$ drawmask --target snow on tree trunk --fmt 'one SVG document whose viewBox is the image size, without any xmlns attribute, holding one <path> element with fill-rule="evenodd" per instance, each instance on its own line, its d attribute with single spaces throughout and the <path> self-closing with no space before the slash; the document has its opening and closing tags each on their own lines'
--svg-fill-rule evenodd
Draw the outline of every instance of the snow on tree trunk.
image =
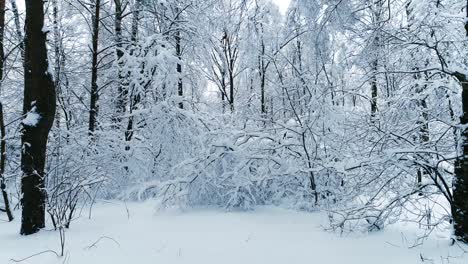
<svg viewBox="0 0 468 264">
<path fill-rule="evenodd" d="M 22 208 L 21 235 L 29 235 L 38 232 L 40 229 L 45 227 L 45 210 L 46 194 L 44 189 L 45 185 L 45 177 L 46 149 L 48 136 L 54 120 L 56 109 L 56 94 L 52 74 L 49 69 L 46 42 L 46 37 L 47 31 L 44 26 L 44 18 L 43 1 L 26 1 L 26 13 L 25 26 L 26 36 L 25 40 L 24 89 L 23 113 L 26 116 L 23 123 L 22 136 L 22 148 L 21 167 L 23 174 L 21 181 L 21 188 L 22 196 L 21 200 Z"/>
<path fill-rule="evenodd" d="M 99 32 L 100 12 L 101 4 L 100 0 L 93 0 L 94 10 L 92 17 L 92 53 L 92 61 L 91 84 L 90 100 L 89 117 L 89 134 L 93 135 L 96 129 L 97 121 L 98 109 L 99 89 L 97 81 L 98 81 L 98 57 L 99 53 L 98 49 L 99 39 Z"/>
</svg>

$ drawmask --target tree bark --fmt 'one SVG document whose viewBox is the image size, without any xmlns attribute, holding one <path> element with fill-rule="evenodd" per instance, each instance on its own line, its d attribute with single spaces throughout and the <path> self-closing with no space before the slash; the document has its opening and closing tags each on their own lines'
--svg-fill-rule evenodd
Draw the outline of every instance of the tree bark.
<svg viewBox="0 0 468 264">
<path fill-rule="evenodd" d="M 454 228 L 454 234 L 456 239 L 463 242 L 468 243 L 468 159 L 468 130 L 466 127 L 468 124 L 468 81 L 465 75 L 464 80 L 459 78 L 462 83 L 462 97 L 463 113 L 459 123 L 463 129 L 461 135 L 462 137 L 461 154 L 456 163 L 455 174 L 453 185 L 453 196 L 452 213 Z"/>
<path fill-rule="evenodd" d="M 373 75 L 371 79 L 371 122 L 375 122 L 377 114 L 378 109 L 377 105 L 378 93 L 377 74 L 378 68 L 378 62 L 376 58 L 374 62 L 372 62 L 372 67 Z"/>
<path fill-rule="evenodd" d="M 94 13 L 92 16 L 93 25 L 92 23 L 93 30 L 92 35 L 92 61 L 91 84 L 90 100 L 89 119 L 89 135 L 93 136 L 96 129 L 97 121 L 98 109 L 99 91 L 97 82 L 98 78 L 98 53 L 99 33 L 100 11 L 101 5 L 100 0 L 93 0 L 94 8 Z"/>
<path fill-rule="evenodd" d="M 25 32 L 26 30 L 25 47 L 24 78 L 24 99 L 23 112 L 26 117 L 23 121 L 22 138 L 22 148 L 21 167 L 23 174 L 21 182 L 22 199 L 21 197 L 22 211 L 21 235 L 27 235 L 35 233 L 45 226 L 45 211 L 46 195 L 44 187 L 46 155 L 46 149 L 48 136 L 54 120 L 56 109 L 56 96 L 54 84 L 52 76 L 48 69 L 48 62 L 46 42 L 46 32 L 43 31 L 44 25 L 44 18 L 43 1 L 31 0 L 26 0 L 26 7 Z"/>
<path fill-rule="evenodd" d="M 3 115 L 3 106 L 1 102 L 0 103 L 0 187 L 2 194 L 4 202 L 4 206 L 5 206 L 4 210 L 2 209 L 7 215 L 9 221 L 11 222 L 14 218 L 12 214 L 6 189 L 5 177 L 4 175 L 5 171 L 6 159 L 6 141 L 5 137 L 6 137 L 5 125 Z M 4 0 L 0 0 L 0 6 L 2 1 L 4 4 Z"/>
<path fill-rule="evenodd" d="M 461 84 L 462 88 L 462 115 L 460 119 L 460 127 L 462 128 L 461 135 L 461 147 L 458 160 L 456 161 L 455 168 L 455 175 L 453 183 L 453 191 L 452 214 L 455 239 L 468 244 L 468 159 L 468 131 L 467 127 L 468 123 L 468 75 L 457 72 L 453 74 Z M 465 29 L 468 37 L 468 0 L 466 8 L 467 8 Z"/>
<path fill-rule="evenodd" d="M 12 10 L 14 17 L 15 28 L 18 40 L 20 41 L 19 46 L 19 47 L 21 51 L 21 55 L 24 62 L 24 40 L 23 35 L 21 29 L 20 17 L 19 14 L 16 2 L 16 0 L 10 0 L 11 2 Z"/>
<path fill-rule="evenodd" d="M 115 119 L 115 123 L 120 123 L 124 114 L 125 114 L 127 105 L 128 90 L 127 86 L 125 82 L 125 75 L 123 69 L 123 62 L 121 61 L 124 54 L 123 50 L 123 46 L 122 27 L 123 13 L 122 4 L 122 0 L 114 0 L 115 6 L 115 30 L 116 52 L 116 56 L 118 68 L 118 86 L 117 93 L 118 91 L 117 100 L 117 116 Z"/>
<path fill-rule="evenodd" d="M 13 221 L 13 215 L 12 215 L 9 203 L 8 196 L 6 189 L 4 173 L 5 172 L 6 154 L 6 133 L 4 120 L 3 113 L 3 106 L 0 101 L 0 187 L 2 194 L 4 202 L 5 208 L 4 210 L 7 215 L 9 221 Z M 5 12 L 5 0 L 0 0 L 0 87 L 3 83 L 4 67 L 4 47 L 3 40 L 4 42 Z"/>
<path fill-rule="evenodd" d="M 180 29 L 177 29 L 176 34 L 175 32 L 176 52 L 176 57 L 177 55 L 179 61 L 177 64 L 177 72 L 179 76 L 178 83 L 178 95 L 182 101 L 183 97 L 183 89 L 182 70 L 182 66 L 181 62 L 182 58 L 181 39 L 180 34 Z M 179 102 L 179 108 L 182 109 L 184 108 L 183 101 Z"/>
<path fill-rule="evenodd" d="M 179 22 L 177 22 L 176 30 L 174 38 L 175 39 L 175 43 L 176 55 L 179 61 L 178 62 L 176 66 L 177 73 L 179 77 L 178 79 L 178 83 L 177 88 L 179 99 L 181 100 L 179 103 L 179 108 L 182 109 L 184 108 L 183 101 L 182 102 L 183 96 L 183 89 L 182 68 L 182 55 L 181 36 L 181 32 Z M 180 10 L 177 6 L 174 11 L 175 12 L 175 16 L 174 20 L 176 21 L 180 20 Z"/>
<path fill-rule="evenodd" d="M 134 127 L 134 119 L 133 112 L 136 110 L 141 98 L 140 94 L 135 91 L 135 86 L 133 85 L 131 89 L 130 102 L 130 114 L 125 133 L 125 139 L 127 142 L 131 141 L 133 137 Z M 136 0 L 134 4 L 132 15 L 133 15 L 131 34 L 131 38 L 132 44 L 136 46 L 137 42 L 139 26 L 141 0 Z M 126 146 L 126 149 L 129 150 L 130 146 Z"/>
</svg>

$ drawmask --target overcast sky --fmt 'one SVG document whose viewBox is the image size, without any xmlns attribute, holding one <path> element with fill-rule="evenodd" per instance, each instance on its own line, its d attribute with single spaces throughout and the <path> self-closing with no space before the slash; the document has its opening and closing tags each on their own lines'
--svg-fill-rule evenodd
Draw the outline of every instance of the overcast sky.
<svg viewBox="0 0 468 264">
<path fill-rule="evenodd" d="M 285 14 L 289 5 L 290 1 L 291 0 L 271 0 L 271 1 L 279 6 L 280 11 L 284 14 Z M 23 10 L 24 8 L 24 1 L 17 1 L 17 3 L 19 7 L 19 9 Z"/>
<path fill-rule="evenodd" d="M 273 2 L 279 6 L 280 10 L 283 14 L 285 13 L 288 7 L 290 0 L 272 0 Z"/>
</svg>

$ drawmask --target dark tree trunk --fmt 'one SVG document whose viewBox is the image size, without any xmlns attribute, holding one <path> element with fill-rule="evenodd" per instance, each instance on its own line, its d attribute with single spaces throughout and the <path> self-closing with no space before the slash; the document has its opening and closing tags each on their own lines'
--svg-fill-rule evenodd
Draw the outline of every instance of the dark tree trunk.
<svg viewBox="0 0 468 264">
<path fill-rule="evenodd" d="M 468 0 L 466 2 L 466 6 L 465 10 L 466 12 L 465 27 L 466 35 L 468 38 Z"/>
<path fill-rule="evenodd" d="M 235 111 L 234 110 L 234 74 L 231 70 L 229 74 L 230 93 L 230 100 L 229 100 L 231 112 Z"/>
<path fill-rule="evenodd" d="M 177 64 L 177 72 L 179 76 L 178 83 L 178 95 L 182 101 L 183 97 L 183 89 L 182 70 L 182 66 L 181 62 L 182 58 L 181 39 L 180 34 L 180 30 L 178 29 L 175 34 L 176 48 L 176 56 L 178 57 L 179 61 Z M 183 109 L 184 108 L 183 101 L 179 102 L 179 108 Z"/>
<path fill-rule="evenodd" d="M 468 243 L 468 159 L 468 130 L 466 127 L 468 124 L 468 81 L 465 75 L 463 80 L 459 78 L 462 83 L 462 95 L 463 113 L 460 122 L 462 128 L 463 126 L 462 137 L 461 156 L 457 161 L 455 172 L 455 178 L 453 184 L 453 194 L 452 215 L 454 222 L 455 239 Z"/>
<path fill-rule="evenodd" d="M 371 82 L 371 122 L 375 122 L 377 118 L 378 106 L 378 99 L 379 93 L 378 80 L 379 60 L 379 56 L 381 52 L 381 41 L 380 34 L 382 23 L 381 19 L 383 10 L 384 10 L 383 6 L 385 1 L 378 0 L 376 1 L 372 1 L 371 9 L 372 15 L 372 20 L 374 31 L 375 36 L 373 40 L 373 56 L 371 64 L 372 75 Z"/>
<path fill-rule="evenodd" d="M 265 95 L 266 75 L 266 71 L 267 71 L 265 63 L 265 46 L 263 38 L 263 28 L 262 26 L 261 35 L 261 42 L 260 46 L 261 52 L 259 60 L 259 68 L 260 82 L 261 102 L 261 111 L 262 115 L 266 115 L 266 100 Z"/>
<path fill-rule="evenodd" d="M 224 58 L 227 65 L 227 70 L 229 86 L 229 94 L 225 94 L 227 100 L 230 105 L 231 112 L 234 112 L 234 105 L 235 101 L 234 97 L 235 85 L 235 71 L 237 58 L 238 54 L 238 50 L 234 43 L 233 37 L 230 36 L 227 31 L 225 31 L 222 40 Z"/>
<path fill-rule="evenodd" d="M 22 199 L 21 197 L 22 211 L 21 235 L 27 235 L 35 233 L 45 226 L 45 212 L 46 194 L 44 188 L 46 153 L 46 149 L 48 136 L 54 120 L 56 108 L 56 97 L 54 84 L 52 76 L 48 69 L 48 62 L 46 42 L 46 32 L 43 31 L 44 25 L 44 18 L 43 1 L 31 0 L 26 0 L 26 7 L 25 32 L 26 30 L 25 47 L 24 76 L 25 80 L 23 113 L 27 116 L 23 119 L 22 141 L 22 148 L 21 167 L 23 174 L 21 182 Z"/>
<path fill-rule="evenodd" d="M 118 73 L 117 106 L 116 104 L 117 112 L 117 116 L 114 121 L 117 123 L 121 123 L 122 117 L 126 111 L 127 104 L 128 90 L 125 81 L 125 75 L 123 69 L 123 65 L 122 58 L 124 54 L 123 48 L 122 25 L 123 15 L 122 0 L 114 0 L 115 6 L 115 30 L 116 52 L 116 56 L 118 67 Z"/>
<path fill-rule="evenodd" d="M 182 100 L 183 98 L 183 89 L 182 68 L 182 54 L 181 37 L 180 22 L 179 24 L 178 22 L 177 27 L 175 34 L 175 43 L 176 55 L 179 61 L 178 62 L 176 66 L 178 68 L 176 69 L 179 77 L 178 82 L 178 87 L 177 87 L 179 99 Z M 175 21 L 180 20 L 180 10 L 177 6 L 175 9 Z M 179 108 L 182 109 L 184 108 L 183 101 L 179 102 Z"/>
<path fill-rule="evenodd" d="M 371 81 L 371 121 L 373 122 L 375 121 L 378 109 L 377 105 L 378 91 L 377 77 L 378 63 L 377 58 L 373 63 L 372 67 L 373 73 L 372 72 L 373 75 Z"/>
<path fill-rule="evenodd" d="M 97 121 L 98 109 L 99 91 L 97 82 L 98 78 L 98 57 L 99 53 L 98 49 L 99 37 L 100 8 L 101 7 L 100 0 L 94 0 L 94 13 L 92 16 L 92 25 L 93 29 L 92 36 L 92 61 L 91 84 L 90 100 L 89 119 L 89 134 L 93 135 L 96 129 Z"/>
<path fill-rule="evenodd" d="M 60 22 L 58 0 L 52 0 L 53 14 L 53 33 L 54 61 L 54 83 L 56 91 L 57 97 L 57 107 L 61 110 L 57 110 L 56 117 L 56 125 L 59 129 L 61 127 L 62 113 L 66 128 L 69 129 L 70 127 L 70 114 L 68 108 L 69 104 L 66 102 L 64 94 L 67 89 L 67 84 L 66 75 L 63 69 L 65 69 L 65 58 L 62 41 L 59 20 Z"/>
<path fill-rule="evenodd" d="M 456 162 L 455 171 L 455 176 L 453 184 L 453 192 L 452 213 L 455 239 L 463 242 L 468 243 L 468 159 L 468 131 L 467 127 L 468 123 L 468 75 L 457 72 L 453 75 L 458 79 L 462 86 L 462 108 L 463 112 L 460 120 L 460 124 L 462 128 L 461 135 L 461 153 L 459 154 L 459 158 Z M 468 0 L 467 1 L 467 15 L 466 13 L 467 18 L 465 27 L 468 38 Z"/>
</svg>

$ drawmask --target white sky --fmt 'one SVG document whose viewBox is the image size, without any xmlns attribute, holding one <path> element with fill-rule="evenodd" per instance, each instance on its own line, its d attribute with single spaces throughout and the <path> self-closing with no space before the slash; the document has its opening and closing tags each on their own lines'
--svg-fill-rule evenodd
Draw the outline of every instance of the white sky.
<svg viewBox="0 0 468 264">
<path fill-rule="evenodd" d="M 285 14 L 289 5 L 289 4 L 291 0 L 270 0 L 274 3 L 279 6 L 279 8 L 282 14 Z M 18 8 L 21 10 L 25 9 L 24 8 L 24 1 L 17 1 Z"/>
<path fill-rule="evenodd" d="M 281 13 L 285 14 L 289 5 L 290 1 L 291 0 L 272 0 L 272 2 L 279 6 Z"/>
</svg>

